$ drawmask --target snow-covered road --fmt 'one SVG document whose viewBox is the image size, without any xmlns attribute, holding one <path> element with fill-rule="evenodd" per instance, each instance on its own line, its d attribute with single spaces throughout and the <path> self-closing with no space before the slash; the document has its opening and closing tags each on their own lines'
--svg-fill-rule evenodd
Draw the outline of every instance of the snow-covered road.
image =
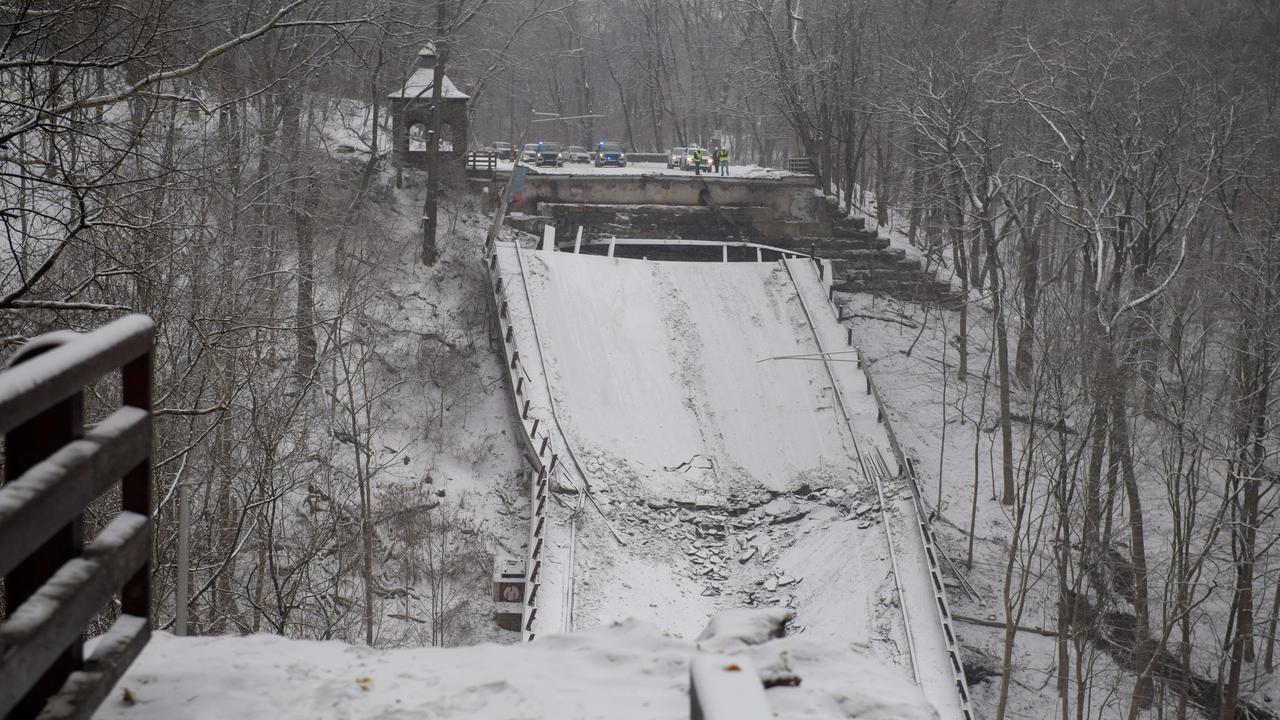
<svg viewBox="0 0 1280 720">
<path fill-rule="evenodd" d="M 548 540 L 539 633 L 596 626 L 633 616 L 688 638 L 721 608 L 789 604 L 805 632 L 845 643 L 869 646 L 910 673 L 918 666 L 925 695 L 950 718 L 951 679 L 936 656 L 913 662 L 907 647 L 933 654 L 937 647 L 916 637 L 932 622 L 932 595 L 907 596 L 907 613 L 901 611 L 875 484 L 865 475 L 859 457 L 880 450 L 893 469 L 888 443 L 844 332 L 826 303 L 827 287 L 813 263 L 725 263 L 655 262 L 528 250 L 506 243 L 497 248 L 497 269 L 507 289 L 517 345 L 531 374 L 533 408 L 550 424 L 570 482 L 589 489 L 600 510 L 588 502 L 575 518 L 576 543 L 569 542 L 571 493 L 562 491 Z M 906 491 L 893 486 L 885 500 L 899 563 L 915 576 L 917 549 L 901 541 L 911 527 Z M 821 362 L 816 334 L 832 361 Z"/>
</svg>

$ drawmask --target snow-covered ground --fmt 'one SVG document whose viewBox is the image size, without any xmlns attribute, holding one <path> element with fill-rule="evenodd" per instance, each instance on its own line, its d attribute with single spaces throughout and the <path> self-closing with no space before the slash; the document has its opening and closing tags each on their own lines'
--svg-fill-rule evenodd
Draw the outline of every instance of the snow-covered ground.
<svg viewBox="0 0 1280 720">
<path fill-rule="evenodd" d="M 936 717 L 909 681 L 865 652 L 842 648 L 801 635 L 771 640 L 759 633 L 761 614 L 721 618 L 697 641 L 676 637 L 644 622 L 628 621 L 574 634 L 549 636 L 519 647 L 486 644 L 461 648 L 376 650 L 342 643 L 291 640 L 276 636 L 181 638 L 159 632 L 93 717 L 99 720 L 209 720 L 229 718 L 287 720 L 322 720 L 356 718 L 408 719 L 551 718 L 558 720 L 672 720 L 689 718 L 689 665 L 695 657 L 747 658 L 762 678 L 778 681 L 799 679 L 797 684 L 781 684 L 765 691 L 774 718 L 794 719 L 929 720 Z"/>
<path fill-rule="evenodd" d="M 894 469 L 889 444 L 841 327 L 826 301 L 826 287 L 812 263 L 666 263 L 522 250 L 510 244 L 498 248 L 498 264 L 526 369 L 535 411 L 548 426 L 557 426 L 567 478 L 557 483 L 561 489 L 589 487 L 599 509 L 569 500 L 554 506 L 537 630 L 543 633 L 605 624 L 633 616 L 688 637 L 719 609 L 780 603 L 796 608 L 798 625 L 808 634 L 842 644 L 872 647 L 880 657 L 918 671 L 927 696 L 939 708 L 953 709 L 954 687 L 940 644 L 927 576 L 920 572 L 921 549 L 909 542 L 913 518 L 906 489 L 889 487 L 886 502 L 908 607 L 903 620 L 876 490 L 858 458 L 881 454 Z M 815 330 L 833 362 L 821 362 Z"/>
<path fill-rule="evenodd" d="M 528 166 L 528 173 L 539 174 L 607 176 L 638 176 L 643 175 L 654 176 L 697 177 L 694 172 L 677 168 L 669 169 L 664 163 L 644 162 L 633 162 L 622 168 L 609 166 L 597 168 L 592 164 L 581 164 L 567 163 L 561 167 L 545 167 Z M 783 170 L 752 165 L 731 165 L 729 178 L 777 179 L 794 175 Z M 508 172 L 512 170 L 514 164 L 509 161 L 499 161 L 498 171 Z M 714 171 L 703 172 L 701 178 L 716 178 Z"/>
</svg>

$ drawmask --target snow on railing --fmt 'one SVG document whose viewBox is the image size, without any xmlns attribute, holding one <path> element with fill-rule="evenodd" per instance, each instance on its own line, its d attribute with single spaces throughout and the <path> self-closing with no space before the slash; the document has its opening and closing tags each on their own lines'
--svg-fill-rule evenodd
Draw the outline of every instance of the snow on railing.
<svg viewBox="0 0 1280 720">
<path fill-rule="evenodd" d="M 0 490 L 0 571 L 3 576 L 8 613 L 0 625 L 0 717 L 90 717 L 150 637 L 151 476 L 152 320 L 144 315 L 129 315 L 90 333 L 54 332 L 23 345 L 0 374 L 0 428 L 5 444 L 4 483 Z M 83 397 L 87 386 L 120 370 L 121 406 L 87 433 L 83 427 Z M 82 537 L 85 506 L 119 482 L 121 511 L 85 546 Z M 105 608 L 114 607 L 119 593 L 119 616 L 86 660 L 82 635 L 93 618 Z"/>
<path fill-rule="evenodd" d="M 529 488 L 530 506 L 530 521 L 521 627 L 522 641 L 529 642 L 535 638 L 534 624 L 537 616 L 538 593 L 541 586 L 542 558 L 545 547 L 548 489 L 551 474 L 556 468 L 559 458 L 550 450 L 550 434 L 539 418 L 531 418 L 531 401 L 526 388 L 530 381 L 515 343 L 515 330 L 510 315 L 510 308 L 501 276 L 497 272 L 496 245 L 490 247 L 486 267 L 492 293 L 490 297 L 497 317 L 500 342 L 506 361 L 504 375 L 513 407 L 519 419 L 521 428 L 519 438 L 534 472 L 531 477 Z"/>
<path fill-rule="evenodd" d="M 899 468 L 899 474 L 907 480 L 916 513 L 916 525 L 923 545 L 935 599 L 934 606 L 943 634 L 957 693 L 960 698 L 965 720 L 970 720 L 974 717 L 965 674 L 938 558 L 941 553 L 937 545 L 928 519 L 930 515 L 923 504 L 913 463 L 906 456 L 894 432 L 879 391 L 872 378 L 867 362 L 859 348 L 857 352 L 858 363 L 866 379 L 867 393 L 873 395 L 878 411 L 878 418 L 882 421 L 891 449 Z"/>
<path fill-rule="evenodd" d="M 855 348 L 858 367 L 862 370 L 866 383 L 866 392 L 873 396 L 877 410 L 877 419 L 883 426 L 901 476 L 905 478 L 911 493 L 916 515 L 916 527 L 923 545 L 935 599 L 934 608 L 941 627 L 956 690 L 960 700 L 965 720 L 972 720 L 974 716 L 956 634 L 954 627 L 938 558 L 941 553 L 937 545 L 928 519 L 930 515 L 924 506 L 913 464 L 902 449 L 887 413 L 884 401 L 875 383 L 861 349 Z M 828 303 L 839 320 L 841 316 L 834 298 L 834 287 L 828 286 Z M 847 330 L 847 345 L 853 346 L 852 328 Z M 823 277 L 822 265 L 818 264 L 820 277 Z"/>
</svg>

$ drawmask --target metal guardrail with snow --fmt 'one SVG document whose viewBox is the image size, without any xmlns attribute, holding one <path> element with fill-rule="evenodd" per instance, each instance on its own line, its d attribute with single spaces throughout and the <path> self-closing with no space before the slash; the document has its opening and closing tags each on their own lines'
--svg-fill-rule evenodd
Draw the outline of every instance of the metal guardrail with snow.
<svg viewBox="0 0 1280 720">
<path fill-rule="evenodd" d="M 924 548 L 931 584 L 935 597 L 934 607 L 942 630 L 951 671 L 964 715 L 963 720 L 973 720 L 974 716 L 964 670 L 938 558 L 942 554 L 936 543 L 928 520 L 929 515 L 923 503 L 914 467 L 903 450 L 888 416 L 883 399 L 871 375 L 868 364 L 860 348 L 855 348 L 858 366 L 862 370 L 866 383 L 866 392 L 873 396 L 877 410 L 877 419 L 883 426 L 901 476 L 906 479 L 916 516 L 915 524 Z M 832 290 L 828 292 L 828 302 L 839 319 L 840 315 Z M 848 342 L 852 346 L 852 329 L 849 329 Z"/>
<path fill-rule="evenodd" d="M 520 422 L 521 430 L 519 439 L 534 471 L 529 484 L 530 512 L 529 537 L 521 627 L 522 641 L 529 642 L 535 638 L 534 624 L 537 616 L 538 593 L 541 586 L 542 560 L 545 544 L 549 479 L 558 462 L 558 457 L 551 452 L 549 432 L 538 418 L 530 418 L 531 404 L 526 387 L 530 380 L 523 367 L 519 351 L 515 344 L 515 330 L 511 319 L 502 279 L 497 273 L 497 252 L 493 246 L 485 264 L 491 289 L 490 301 L 498 322 L 498 336 L 506 362 L 504 374 L 510 399 Z"/>
<path fill-rule="evenodd" d="M 912 504 L 916 517 L 914 523 L 924 550 L 935 601 L 933 605 L 945 645 L 949 666 L 963 717 L 959 720 L 973 720 L 974 716 L 957 639 L 952 620 L 938 559 L 941 553 L 936 544 L 916 480 L 913 463 L 909 462 L 896 436 L 881 396 L 871 376 L 868 365 L 860 349 L 855 348 L 858 366 L 862 370 L 866 383 L 866 392 L 873 396 L 877 410 L 877 421 L 883 426 L 901 476 L 906 478 L 912 497 Z M 828 284 L 826 300 L 838 320 L 841 316 L 835 301 L 834 287 Z M 824 265 L 816 258 L 812 258 L 820 279 L 825 280 Z M 848 328 L 847 344 L 853 346 L 852 330 Z"/>
<path fill-rule="evenodd" d="M 151 426 L 153 321 L 144 315 L 129 315 L 90 333 L 54 332 L 23 345 L 0 375 L 0 427 L 5 443 L 5 483 L 0 489 L 0 571 L 4 577 L 6 614 L 0 628 L 0 718 L 88 718 L 150 638 L 151 627 Z M 85 389 L 120 370 L 121 405 L 86 433 L 83 412 Z M 119 483 L 121 511 L 85 546 L 82 521 L 88 504 Z M 101 610 L 115 606 L 118 592 L 120 614 L 86 659 L 84 652 L 84 630 Z"/>
<path fill-rule="evenodd" d="M 857 352 L 858 363 L 866 379 L 868 393 L 873 396 L 900 473 L 907 481 L 917 515 L 915 523 L 925 550 L 931 582 L 935 597 L 935 609 L 942 627 L 949 660 L 954 677 L 957 692 L 962 701 L 965 716 L 964 720 L 970 720 L 974 717 L 964 670 L 938 558 L 941 553 L 937 545 L 928 519 L 929 515 L 923 503 L 913 463 L 907 458 L 894 432 L 882 398 L 871 374 L 862 352 L 859 348 Z"/>
</svg>

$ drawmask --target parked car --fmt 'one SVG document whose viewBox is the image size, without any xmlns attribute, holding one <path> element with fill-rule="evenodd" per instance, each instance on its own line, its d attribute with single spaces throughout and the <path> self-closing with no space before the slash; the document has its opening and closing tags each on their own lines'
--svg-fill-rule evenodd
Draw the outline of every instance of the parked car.
<svg viewBox="0 0 1280 720">
<path fill-rule="evenodd" d="M 598 142 L 595 160 L 595 167 L 601 167 L 608 165 L 614 165 L 618 167 L 625 167 L 627 163 L 626 156 L 620 143 L 612 142 Z"/>
<path fill-rule="evenodd" d="M 685 152 L 685 148 L 681 147 L 674 147 L 676 148 L 671 148 L 668 154 L 667 165 L 668 169 L 679 167 L 683 170 L 683 165 Z"/>
<path fill-rule="evenodd" d="M 578 163 L 590 163 L 592 159 L 586 149 L 580 146 L 568 146 L 563 154 L 567 162 Z"/>
<path fill-rule="evenodd" d="M 495 142 L 491 144 L 492 151 L 496 154 L 499 160 L 512 160 L 514 156 L 512 144 L 508 142 Z"/>
<path fill-rule="evenodd" d="M 547 142 L 542 142 L 537 145 L 538 149 L 536 163 L 537 166 L 553 166 L 557 167 L 561 166 L 565 163 L 561 157 L 561 147 L 559 143 Z"/>
<path fill-rule="evenodd" d="M 695 145 L 685 149 L 684 162 L 681 167 L 685 170 L 695 170 L 695 165 L 694 156 L 696 151 L 701 151 L 701 165 L 703 169 L 710 170 L 713 165 L 711 155 L 711 151 Z"/>
<path fill-rule="evenodd" d="M 520 161 L 527 163 L 533 163 L 537 162 L 539 145 L 536 143 L 529 143 L 524 145 L 521 152 Z"/>
</svg>

